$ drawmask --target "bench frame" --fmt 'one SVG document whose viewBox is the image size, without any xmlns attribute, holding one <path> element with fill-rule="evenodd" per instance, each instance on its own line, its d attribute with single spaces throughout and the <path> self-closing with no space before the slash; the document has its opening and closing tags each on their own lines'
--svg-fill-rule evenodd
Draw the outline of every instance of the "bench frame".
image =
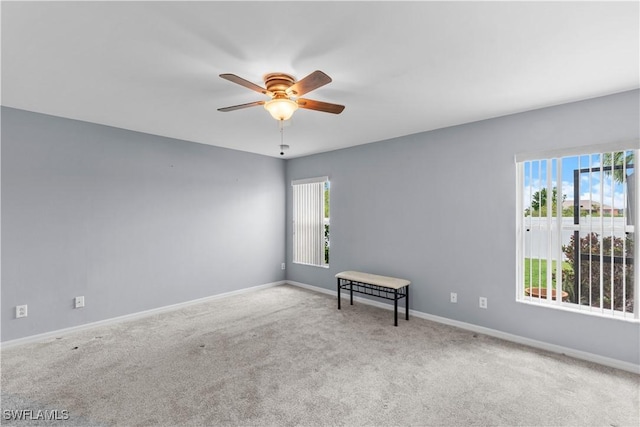
<svg viewBox="0 0 640 427">
<path fill-rule="evenodd" d="M 398 327 L 398 300 L 404 298 L 405 298 L 405 319 L 409 321 L 409 285 L 399 288 L 393 288 L 370 284 L 349 279 L 337 278 L 338 309 L 341 310 L 341 289 L 349 290 L 350 294 L 350 305 L 353 305 L 353 292 L 370 295 L 394 301 L 394 326 Z"/>
</svg>

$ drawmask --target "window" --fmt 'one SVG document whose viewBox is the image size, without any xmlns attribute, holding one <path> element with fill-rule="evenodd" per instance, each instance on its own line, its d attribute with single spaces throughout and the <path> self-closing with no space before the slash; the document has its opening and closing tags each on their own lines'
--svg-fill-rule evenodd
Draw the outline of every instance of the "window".
<svg viewBox="0 0 640 427">
<path fill-rule="evenodd" d="M 634 252 L 634 227 L 638 220 L 636 190 L 639 181 L 634 160 L 638 153 L 638 142 L 587 148 L 516 156 L 518 189 L 517 206 L 517 300 L 524 302 L 621 318 L 638 320 L 638 309 L 635 299 L 639 292 L 638 279 L 634 273 L 634 266 L 638 259 Z"/>
<path fill-rule="evenodd" d="M 329 263 L 329 181 L 327 177 L 314 178 L 292 181 L 293 193 L 293 262 L 301 264 L 328 267 Z"/>
</svg>

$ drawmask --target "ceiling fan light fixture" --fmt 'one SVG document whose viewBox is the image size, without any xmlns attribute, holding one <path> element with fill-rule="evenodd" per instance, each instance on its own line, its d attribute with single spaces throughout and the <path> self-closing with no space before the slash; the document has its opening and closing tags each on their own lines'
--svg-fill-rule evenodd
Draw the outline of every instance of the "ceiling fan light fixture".
<svg viewBox="0 0 640 427">
<path fill-rule="evenodd" d="M 287 120 L 291 118 L 293 114 L 298 108 L 298 104 L 290 99 L 284 98 L 276 98 L 269 101 L 265 102 L 264 107 L 271 115 L 275 119 L 281 121 Z"/>
</svg>

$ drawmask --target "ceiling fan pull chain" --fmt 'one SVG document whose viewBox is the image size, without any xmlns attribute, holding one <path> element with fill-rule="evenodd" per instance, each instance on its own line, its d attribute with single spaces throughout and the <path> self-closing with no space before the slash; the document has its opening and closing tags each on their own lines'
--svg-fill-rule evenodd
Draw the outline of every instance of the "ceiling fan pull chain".
<svg viewBox="0 0 640 427">
<path fill-rule="evenodd" d="M 280 154 L 283 155 L 285 150 L 289 149 L 289 145 L 285 145 L 284 142 L 284 120 L 279 120 L 279 126 L 281 135 Z"/>
<path fill-rule="evenodd" d="M 281 145 L 285 144 L 284 143 L 283 141 L 284 129 L 284 120 L 279 120 L 279 125 L 281 137 Z"/>
<path fill-rule="evenodd" d="M 284 151 L 285 147 L 284 142 L 284 120 L 279 120 L 279 125 L 281 137 L 280 152 L 281 155 L 284 155 Z"/>
</svg>

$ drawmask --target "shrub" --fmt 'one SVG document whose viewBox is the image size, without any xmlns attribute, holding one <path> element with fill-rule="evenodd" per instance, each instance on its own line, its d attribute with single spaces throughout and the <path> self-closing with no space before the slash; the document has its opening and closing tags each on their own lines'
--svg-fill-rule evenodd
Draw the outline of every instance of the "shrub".
<svg viewBox="0 0 640 427">
<path fill-rule="evenodd" d="M 580 239 L 580 254 L 590 254 L 599 256 L 592 262 L 587 259 L 580 260 L 580 304 L 600 307 L 600 298 L 604 308 L 611 309 L 612 303 L 615 310 L 622 310 L 625 305 L 628 312 L 633 312 L 634 306 L 633 283 L 633 264 L 628 262 L 624 266 L 622 262 L 614 262 L 611 269 L 611 256 L 620 257 L 633 258 L 633 239 L 628 235 L 624 238 L 608 236 L 600 239 L 597 233 L 591 233 Z M 572 234 L 569 245 L 563 246 L 563 251 L 568 261 L 574 268 L 563 270 L 563 287 L 565 291 L 569 292 L 571 301 L 577 302 L 574 286 L 575 269 L 575 239 Z M 601 266 L 602 264 L 603 292 L 600 296 L 600 284 Z M 601 265 L 599 257 L 602 244 L 603 261 Z M 613 280 L 613 302 L 611 298 L 612 278 Z M 623 285 L 626 289 L 626 295 L 623 294 Z M 591 301 L 588 299 L 591 294 Z"/>
</svg>

